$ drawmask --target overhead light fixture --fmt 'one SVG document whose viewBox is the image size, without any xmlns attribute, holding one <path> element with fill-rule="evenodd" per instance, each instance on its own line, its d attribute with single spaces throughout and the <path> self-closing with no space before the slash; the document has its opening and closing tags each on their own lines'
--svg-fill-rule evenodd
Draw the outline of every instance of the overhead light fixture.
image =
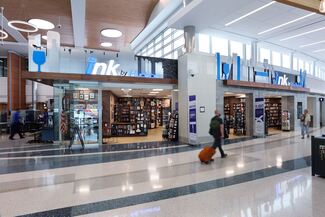
<svg viewBox="0 0 325 217">
<path fill-rule="evenodd" d="M 234 20 L 230 22 L 225 24 L 226 27 L 231 25 L 251 15 L 270 6 L 276 2 L 274 1 L 273 1 L 269 3 L 254 10 Z"/>
<path fill-rule="evenodd" d="M 19 31 L 24 32 L 30 33 L 37 32 L 38 30 L 37 26 L 34 25 L 24 21 L 18 20 L 13 20 L 8 22 L 8 26 L 14 29 Z M 25 25 L 30 27 L 33 29 L 26 29 L 15 26 L 16 24 Z"/>
<path fill-rule="evenodd" d="M 153 91 L 163 91 L 163 89 L 153 89 Z"/>
<path fill-rule="evenodd" d="M 317 13 L 311 13 L 307 15 L 306 15 L 290 21 L 274 27 L 258 33 L 258 35 L 261 35 L 269 32 L 280 28 L 288 25 L 299 21 L 314 15 Z"/>
<path fill-rule="evenodd" d="M 117 38 L 122 36 L 122 32 L 116 29 L 104 29 L 101 31 L 101 35 L 105 36 L 106 37 Z"/>
<path fill-rule="evenodd" d="M 54 27 L 56 26 L 52 23 L 46 20 L 40 19 L 31 19 L 27 21 L 29 22 L 28 23 L 33 25 L 37 27 L 39 29 L 48 30 L 56 28 Z"/>
<path fill-rule="evenodd" d="M 47 36 L 45 34 L 44 36 L 43 34 L 42 39 L 47 40 Z"/>
<path fill-rule="evenodd" d="M 280 41 L 284 41 L 295 38 L 309 34 L 320 31 L 325 29 L 325 27 L 321 27 L 321 28 L 316 29 L 302 33 L 296 35 L 281 39 Z"/>
<path fill-rule="evenodd" d="M 321 13 L 325 13 L 325 0 L 321 0 L 319 10 Z"/>
<path fill-rule="evenodd" d="M 313 53 L 317 53 L 325 51 L 325 49 L 320 49 L 313 51 Z"/>
<path fill-rule="evenodd" d="M 325 43 L 325 40 L 323 40 L 321 41 L 308 44 L 302 45 L 299 47 L 302 48 L 307 47 L 319 44 Z"/>
<path fill-rule="evenodd" d="M 112 45 L 112 43 L 108 42 L 102 42 L 100 45 L 103 47 L 111 47 Z"/>
<path fill-rule="evenodd" d="M 8 38 L 8 35 L 4 30 L 0 30 L 0 40 L 2 40 Z"/>
</svg>

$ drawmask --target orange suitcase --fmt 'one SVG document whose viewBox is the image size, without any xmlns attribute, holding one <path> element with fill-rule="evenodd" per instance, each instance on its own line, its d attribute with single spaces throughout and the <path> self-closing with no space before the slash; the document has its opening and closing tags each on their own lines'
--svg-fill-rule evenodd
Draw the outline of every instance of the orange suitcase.
<svg viewBox="0 0 325 217">
<path fill-rule="evenodd" d="M 214 148 L 209 146 L 207 146 L 202 149 L 204 150 L 201 150 L 198 156 L 201 162 L 203 162 L 207 164 L 210 162 L 215 153 L 216 152 Z"/>
</svg>

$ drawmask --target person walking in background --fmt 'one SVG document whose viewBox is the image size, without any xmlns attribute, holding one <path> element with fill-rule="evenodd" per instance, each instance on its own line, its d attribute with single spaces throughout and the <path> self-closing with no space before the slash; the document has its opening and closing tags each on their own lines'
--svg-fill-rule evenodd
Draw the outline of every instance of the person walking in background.
<svg viewBox="0 0 325 217">
<path fill-rule="evenodd" d="M 21 120 L 20 110 L 18 109 L 13 115 L 11 124 L 10 129 L 11 129 L 10 131 L 10 135 L 9 139 L 12 140 L 14 140 L 13 136 L 14 137 L 17 132 L 21 139 L 23 138 L 24 138 L 24 137 L 21 132 L 21 122 L 20 118 Z"/>
<path fill-rule="evenodd" d="M 307 134 L 307 138 L 309 138 L 310 134 L 309 136 L 309 129 L 311 118 L 311 117 L 308 110 L 306 109 L 305 109 L 303 114 L 302 115 L 300 119 L 301 121 L 301 130 L 302 138 L 303 140 L 305 138 L 305 134 Z"/>
<path fill-rule="evenodd" d="M 214 138 L 214 143 L 212 147 L 216 149 L 217 148 L 219 149 L 221 156 L 221 158 L 223 158 L 227 157 L 227 154 L 225 154 L 222 148 L 222 139 L 224 139 L 224 126 L 223 121 L 221 117 L 221 113 L 220 112 L 216 110 L 215 112 L 215 116 L 211 119 L 210 126 L 209 134 L 213 136 Z"/>
</svg>

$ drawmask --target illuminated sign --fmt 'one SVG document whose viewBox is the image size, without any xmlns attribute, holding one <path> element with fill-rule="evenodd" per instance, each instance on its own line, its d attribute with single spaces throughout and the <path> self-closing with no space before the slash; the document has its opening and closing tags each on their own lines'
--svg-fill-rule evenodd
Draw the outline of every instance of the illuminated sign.
<svg viewBox="0 0 325 217">
<path fill-rule="evenodd" d="M 272 80 L 273 84 L 286 86 L 299 87 L 305 87 L 306 77 L 306 71 L 304 71 L 300 70 L 300 74 L 298 75 L 289 74 L 281 72 L 276 71 L 274 72 L 274 76 Z"/>
<path fill-rule="evenodd" d="M 109 75 L 118 76 L 122 74 L 120 73 L 118 73 L 117 70 L 119 68 L 120 64 L 115 64 L 115 61 L 113 60 L 109 60 L 108 63 L 97 63 L 97 62 L 96 58 L 90 57 L 88 60 L 88 62 L 86 70 L 86 74 L 99 75 Z"/>
</svg>

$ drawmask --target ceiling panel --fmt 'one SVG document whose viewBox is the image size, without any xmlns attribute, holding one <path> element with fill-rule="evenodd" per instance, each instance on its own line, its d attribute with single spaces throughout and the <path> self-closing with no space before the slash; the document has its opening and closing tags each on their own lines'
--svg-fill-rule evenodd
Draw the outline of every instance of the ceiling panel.
<svg viewBox="0 0 325 217">
<path fill-rule="evenodd" d="M 145 26 L 154 7 L 159 0 L 117 0 L 92 0 L 86 2 L 86 36 L 87 40 L 86 45 L 88 47 L 99 48 L 100 42 L 104 42 L 108 41 L 113 43 L 112 50 L 119 50 L 124 47 L 129 45 L 129 44 L 142 30 Z M 105 28 L 114 28 L 123 32 L 123 36 L 117 39 L 108 38 L 101 36 L 100 31 Z"/>
</svg>

